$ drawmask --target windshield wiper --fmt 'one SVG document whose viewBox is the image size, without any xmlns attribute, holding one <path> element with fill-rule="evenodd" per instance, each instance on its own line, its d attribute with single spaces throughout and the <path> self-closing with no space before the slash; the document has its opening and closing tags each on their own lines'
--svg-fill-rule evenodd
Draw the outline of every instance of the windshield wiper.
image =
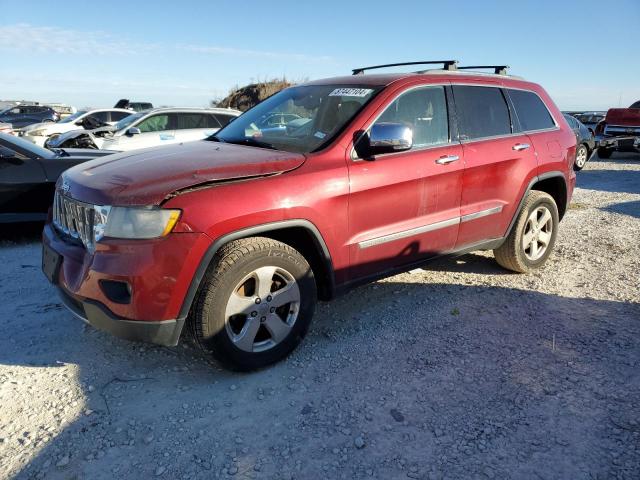
<svg viewBox="0 0 640 480">
<path fill-rule="evenodd" d="M 226 140 L 226 143 L 236 144 L 240 145 L 255 146 L 260 148 L 264 148 L 268 149 L 277 150 L 272 144 L 265 142 L 257 140 L 254 138 L 249 137 L 249 138 L 240 139 Z"/>
</svg>

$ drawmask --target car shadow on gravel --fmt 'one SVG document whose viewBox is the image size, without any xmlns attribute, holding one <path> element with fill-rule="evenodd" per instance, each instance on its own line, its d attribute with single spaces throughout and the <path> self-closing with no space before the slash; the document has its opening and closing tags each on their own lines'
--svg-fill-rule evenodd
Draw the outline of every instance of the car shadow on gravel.
<svg viewBox="0 0 640 480">
<path fill-rule="evenodd" d="M 39 242 L 41 239 L 43 227 L 43 222 L 27 222 L 23 223 L 0 223 L 0 249 L 3 245 L 16 244 Z"/>
<path fill-rule="evenodd" d="M 498 265 L 492 256 L 485 256 L 473 253 L 453 257 L 447 256 L 433 260 L 420 268 L 425 271 L 448 272 L 470 273 L 484 275 L 500 275 L 504 276 L 513 275 L 514 273 L 506 270 Z"/>
<path fill-rule="evenodd" d="M 592 168 L 580 171 L 577 175 L 577 187 L 585 189 L 610 192 L 618 192 L 636 194 L 640 194 L 640 171 L 634 170 L 596 169 Z"/>
<path fill-rule="evenodd" d="M 29 479 L 42 474 L 49 478 L 148 478 L 156 474 L 171 478 L 209 478 L 260 465 L 262 478 L 280 478 L 289 469 L 296 478 L 339 478 L 339 472 L 331 470 L 332 448 L 358 459 L 358 469 L 344 470 L 349 478 L 368 478 L 367 468 L 374 469 L 378 478 L 395 478 L 398 457 L 425 474 L 445 454 L 447 477 L 458 478 L 485 467 L 498 478 L 560 478 L 632 478 L 640 469 L 640 451 L 619 447 L 637 441 L 640 385 L 637 367 L 640 361 L 640 304 L 558 296 L 528 290 L 429 282 L 430 271 L 416 272 L 416 283 L 395 281 L 395 277 L 359 288 L 329 303 L 321 303 L 308 337 L 286 361 L 256 373 L 240 374 L 224 371 L 190 348 L 167 349 L 126 342 L 80 325 L 61 309 L 21 318 L 22 327 L 39 335 L 19 335 L 0 351 L 0 364 L 20 366 L 76 364 L 87 410 L 55 437 L 16 476 Z M 465 268 L 484 273 L 493 269 L 480 256 L 466 255 Z M 362 450 L 354 448 L 351 432 L 365 432 L 367 448 Z M 39 324 L 44 316 L 57 327 L 42 330 Z"/>
<path fill-rule="evenodd" d="M 630 201 L 628 202 L 622 202 L 613 204 L 604 208 L 603 210 L 626 215 L 636 218 L 640 218 L 640 201 Z"/>
</svg>

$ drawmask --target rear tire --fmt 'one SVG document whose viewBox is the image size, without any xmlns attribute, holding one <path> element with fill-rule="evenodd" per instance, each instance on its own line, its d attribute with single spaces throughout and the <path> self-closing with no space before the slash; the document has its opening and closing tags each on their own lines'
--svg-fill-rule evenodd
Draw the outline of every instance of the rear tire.
<svg viewBox="0 0 640 480">
<path fill-rule="evenodd" d="M 558 231 L 559 219 L 557 206 L 554 200 L 548 193 L 533 190 L 528 193 L 523 206 L 511 231 L 502 245 L 493 251 L 498 264 L 507 269 L 520 273 L 527 273 L 542 266 L 546 261 L 552 252 Z"/>
<path fill-rule="evenodd" d="M 585 144 L 580 144 L 577 148 L 576 153 L 576 157 L 574 163 L 574 170 L 579 171 L 583 169 L 587 162 L 589 158 L 589 150 Z"/>
<path fill-rule="evenodd" d="M 598 157 L 604 159 L 609 159 L 614 151 L 612 149 L 602 148 L 598 148 L 597 151 Z"/>
<path fill-rule="evenodd" d="M 220 249 L 209 268 L 195 302 L 188 322 L 191 335 L 197 345 L 231 370 L 248 371 L 267 366 L 284 358 L 298 345 L 307 332 L 314 312 L 317 296 L 315 281 L 311 267 L 300 253 L 286 244 L 265 237 L 255 237 L 231 242 Z"/>
</svg>

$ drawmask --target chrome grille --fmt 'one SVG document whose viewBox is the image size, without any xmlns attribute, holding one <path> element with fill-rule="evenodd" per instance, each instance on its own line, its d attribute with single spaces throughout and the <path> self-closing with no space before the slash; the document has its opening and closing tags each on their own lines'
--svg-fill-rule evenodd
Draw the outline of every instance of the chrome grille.
<svg viewBox="0 0 640 480">
<path fill-rule="evenodd" d="M 54 198 L 53 211 L 53 223 L 56 228 L 65 235 L 79 241 L 86 247 L 90 249 L 93 247 L 94 237 L 93 229 L 94 225 L 95 214 L 93 205 L 75 200 L 65 196 L 56 191 Z"/>
</svg>

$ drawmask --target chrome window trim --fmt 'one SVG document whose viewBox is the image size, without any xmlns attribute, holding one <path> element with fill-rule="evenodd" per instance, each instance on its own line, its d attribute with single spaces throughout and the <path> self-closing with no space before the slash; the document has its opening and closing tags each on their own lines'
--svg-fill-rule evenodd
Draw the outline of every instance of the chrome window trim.
<svg viewBox="0 0 640 480">
<path fill-rule="evenodd" d="M 366 127 L 362 129 L 365 132 L 369 131 L 378 119 L 385 113 L 387 108 L 401 96 L 411 91 L 419 89 L 434 88 L 438 87 L 442 88 L 445 95 L 445 105 L 447 105 L 446 87 L 449 86 L 449 82 L 445 82 L 441 83 L 422 84 L 414 86 L 400 92 L 391 99 L 382 110 Z M 393 152 L 377 155 L 376 158 L 386 157 L 386 156 L 425 150 L 433 148 L 439 148 L 450 145 L 456 144 L 459 142 L 451 142 L 451 126 L 449 122 L 449 110 L 447 106 L 447 121 L 449 140 L 438 144 L 428 145 L 410 149 L 402 152 Z M 350 157 L 351 161 L 366 161 L 365 159 L 358 157 L 355 148 L 355 142 L 352 142 Z"/>
<path fill-rule="evenodd" d="M 433 223 L 414 228 L 376 237 L 362 241 L 357 244 L 360 249 L 364 249 L 390 242 L 401 239 L 426 233 L 458 224 L 470 221 L 490 215 L 500 213 L 504 209 L 502 205 L 461 216 L 454 217 L 449 219 Z"/>
</svg>

